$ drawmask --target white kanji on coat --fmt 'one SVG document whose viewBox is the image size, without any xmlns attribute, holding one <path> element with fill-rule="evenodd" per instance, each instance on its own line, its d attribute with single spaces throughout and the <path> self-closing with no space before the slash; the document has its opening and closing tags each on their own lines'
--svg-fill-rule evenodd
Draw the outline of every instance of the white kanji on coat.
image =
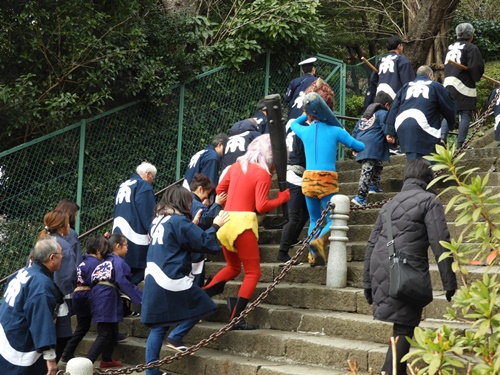
<svg viewBox="0 0 500 375">
<path fill-rule="evenodd" d="M 197 163 L 202 154 L 206 152 L 207 150 L 206 151 L 205 149 L 198 152 L 190 159 L 189 168 L 193 168 Z"/>
<path fill-rule="evenodd" d="M 238 135 L 232 136 L 228 139 L 228 141 L 226 145 L 226 149 L 225 153 L 233 153 L 237 151 L 245 152 L 245 139 L 244 137 L 249 134 L 249 130 L 245 132 Z"/>
<path fill-rule="evenodd" d="M 293 105 L 292 104 L 292 108 L 298 108 L 298 109 L 302 108 L 303 104 L 303 100 L 305 95 L 305 91 L 300 91 L 298 96 L 296 98 Z"/>
<path fill-rule="evenodd" d="M 460 63 L 461 60 L 462 50 L 465 46 L 465 44 L 462 44 L 458 42 L 455 43 L 449 46 L 449 49 L 446 55 L 445 62 L 446 63 L 451 60 L 455 62 Z"/>
<path fill-rule="evenodd" d="M 131 188 L 129 188 L 137 182 L 138 181 L 127 180 L 121 184 L 116 196 L 116 199 L 115 204 L 121 204 L 125 200 L 126 204 L 131 202 Z"/>
<path fill-rule="evenodd" d="M 4 295 L 4 300 L 9 306 L 14 307 L 15 301 L 21 290 L 23 284 L 24 284 L 28 281 L 30 277 L 26 275 L 29 273 L 26 269 L 21 269 L 18 273 L 15 278 L 11 280 Z"/>
<path fill-rule="evenodd" d="M 169 216 L 159 216 L 154 219 L 152 223 L 151 236 L 152 237 L 151 241 L 151 245 L 157 245 L 155 244 L 163 245 L 164 230 L 163 225 L 165 223 L 171 218 L 170 214 Z"/>
<path fill-rule="evenodd" d="M 390 56 L 383 57 L 379 66 L 379 74 L 384 74 L 388 72 L 393 73 L 395 72 L 395 59 L 399 58 L 398 57 L 397 55 L 388 55 Z"/>
<path fill-rule="evenodd" d="M 420 95 L 421 96 L 426 99 L 429 99 L 429 86 L 431 85 L 432 81 L 427 81 L 417 80 L 419 81 L 414 81 L 409 83 L 408 89 L 406 93 L 406 99 L 410 99 L 412 97 L 417 99 Z"/>
</svg>

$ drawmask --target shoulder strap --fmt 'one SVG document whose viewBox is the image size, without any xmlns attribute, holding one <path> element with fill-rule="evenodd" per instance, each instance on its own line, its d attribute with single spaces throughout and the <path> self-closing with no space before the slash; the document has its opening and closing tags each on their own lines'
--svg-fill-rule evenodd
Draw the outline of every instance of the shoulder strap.
<svg viewBox="0 0 500 375">
<path fill-rule="evenodd" d="M 394 246 L 394 242 L 392 228 L 392 222 L 391 218 L 393 209 L 392 205 L 393 201 L 389 201 L 386 206 L 387 207 L 386 212 L 386 220 L 385 224 L 388 242 L 387 241 L 387 245 L 389 253 L 389 257 L 390 257 L 394 256 L 395 252 Z"/>
</svg>

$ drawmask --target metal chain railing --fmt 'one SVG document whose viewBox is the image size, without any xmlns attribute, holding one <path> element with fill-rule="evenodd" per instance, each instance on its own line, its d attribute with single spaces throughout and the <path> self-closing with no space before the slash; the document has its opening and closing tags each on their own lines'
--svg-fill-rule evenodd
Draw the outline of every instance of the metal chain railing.
<svg viewBox="0 0 500 375">
<path fill-rule="evenodd" d="M 135 372 L 140 372 L 167 364 L 191 354 L 206 346 L 225 334 L 229 331 L 259 305 L 275 288 L 287 274 L 293 265 L 305 250 L 309 243 L 319 232 L 322 224 L 326 218 L 327 214 L 333 209 L 332 205 L 329 201 L 326 208 L 322 212 L 320 217 L 315 224 L 311 232 L 303 241 L 303 243 L 291 260 L 287 262 L 271 284 L 244 310 L 241 313 L 239 317 L 235 318 L 229 323 L 212 334 L 207 338 L 202 340 L 197 344 L 190 347 L 185 351 L 163 359 L 151 362 L 148 364 L 140 364 L 133 367 L 127 367 L 119 369 L 108 369 L 104 370 L 95 368 L 94 374 L 108 374 L 112 375 L 123 374 L 131 374 Z M 67 373 L 65 375 L 71 375 Z"/>
</svg>

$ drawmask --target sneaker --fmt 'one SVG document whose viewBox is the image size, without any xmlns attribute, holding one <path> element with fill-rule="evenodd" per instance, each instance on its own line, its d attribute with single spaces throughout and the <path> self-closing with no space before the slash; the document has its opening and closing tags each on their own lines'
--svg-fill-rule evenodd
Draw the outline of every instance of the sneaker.
<svg viewBox="0 0 500 375">
<path fill-rule="evenodd" d="M 115 360 L 107 361 L 102 360 L 100 363 L 100 368 L 108 368 L 121 367 L 122 365 L 122 363 L 118 361 Z"/>
<path fill-rule="evenodd" d="M 281 262 L 285 262 L 290 261 L 291 258 L 288 253 L 287 253 L 283 251 L 279 251 L 277 256 L 277 260 Z"/>
<path fill-rule="evenodd" d="M 353 203 L 358 206 L 362 206 L 367 204 L 367 202 L 365 198 L 362 198 L 356 195 L 351 201 Z"/>
<path fill-rule="evenodd" d="M 378 187 L 374 186 L 369 186 L 369 190 L 368 193 L 371 194 L 383 193 L 383 190 Z"/>
<path fill-rule="evenodd" d="M 399 149 L 390 149 L 390 154 L 396 156 L 401 156 L 406 154 L 402 153 Z"/>
<path fill-rule="evenodd" d="M 130 334 L 126 333 L 119 332 L 117 335 L 115 342 L 116 341 L 122 341 L 128 338 Z"/>
<path fill-rule="evenodd" d="M 165 341 L 166 342 L 166 346 L 178 352 L 183 352 L 187 350 L 187 348 L 182 342 L 171 339 L 172 338 L 167 337 Z"/>
</svg>

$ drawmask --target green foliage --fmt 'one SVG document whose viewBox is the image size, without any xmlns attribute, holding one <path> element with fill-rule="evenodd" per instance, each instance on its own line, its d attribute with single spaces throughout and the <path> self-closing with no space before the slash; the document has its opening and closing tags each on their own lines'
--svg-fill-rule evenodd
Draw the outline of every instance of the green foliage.
<svg viewBox="0 0 500 375">
<path fill-rule="evenodd" d="M 277 0 L 255 0 L 251 2 L 238 0 L 226 18 L 214 25 L 213 36 L 208 43 L 214 47 L 216 59 L 228 65 L 238 67 L 244 61 L 252 59 L 256 55 L 269 48 L 273 48 L 273 52 L 286 53 L 294 49 L 313 51 L 321 44 L 325 37 L 324 25 L 318 22 L 319 16 L 318 12 L 319 0 L 303 0 L 299 1 Z"/>
<path fill-rule="evenodd" d="M 448 185 L 439 195 L 452 191 L 456 193 L 447 204 L 446 212 L 453 210 L 458 213 L 456 225 L 462 227 L 458 239 L 441 245 L 450 250 L 441 257 L 453 257 L 453 269 L 460 271 L 463 285 L 453 298 L 453 308 L 449 308 L 445 317 L 450 320 L 458 320 L 469 324 L 468 328 L 463 331 L 444 325 L 436 330 L 416 328 L 415 339 L 410 341 L 414 349 L 404 359 L 410 359 L 412 366 L 419 364 L 419 373 L 450 375 L 466 367 L 469 374 L 497 374 L 500 370 L 500 339 L 498 329 L 500 325 L 500 302 L 497 297 L 500 289 L 500 284 L 497 280 L 497 275 L 489 276 L 492 267 L 498 263 L 498 253 L 500 237 L 500 231 L 497 227 L 500 217 L 499 194 L 495 194 L 488 185 L 489 174 L 483 178 L 474 175 L 476 168 L 465 170 L 460 164 L 461 156 L 454 158 L 455 148 L 447 149 L 441 146 L 436 146 L 436 153 L 426 158 L 436 163 L 431 168 L 441 174 L 431 182 L 429 187 L 441 181 Z M 482 279 L 474 281 L 468 286 L 465 277 L 467 264 L 486 264 Z"/>
<path fill-rule="evenodd" d="M 500 41 L 498 37 L 500 31 L 500 27 L 498 20 L 500 17 L 500 0 L 461 0 L 457 9 L 457 13 L 453 22 L 453 31 L 449 34 L 453 34 L 453 41 L 455 36 L 454 29 L 457 24 L 464 22 L 468 22 L 472 24 L 475 30 L 473 43 L 477 45 L 486 61 L 494 61 L 498 59 L 498 52 L 500 48 Z"/>
<path fill-rule="evenodd" d="M 159 100 L 167 95 L 170 87 L 181 79 L 186 79 L 198 73 L 211 50 L 203 46 L 202 20 L 181 14 L 171 15 L 165 14 L 155 0 L 118 2 L 81 2 L 74 0 L 68 0 L 63 2 L 4 1 L 0 10 L 0 66 L 2 70 L 0 77 L 0 120 L 3 132 L 0 136 L 0 148 L 4 150 L 23 142 L 58 129 L 78 120 L 83 117 L 89 117 L 137 97 L 146 97 Z"/>
<path fill-rule="evenodd" d="M 360 117 L 363 113 L 364 101 L 364 96 L 360 95 L 356 96 L 352 96 L 346 97 L 345 104 L 345 112 L 346 116 L 356 117 Z"/>
<path fill-rule="evenodd" d="M 473 42 L 479 49 L 485 61 L 494 61 L 498 59 L 498 52 L 500 49 L 500 40 L 498 36 L 500 33 L 500 24 L 497 19 L 489 19 L 475 18 L 469 15 L 465 15 L 461 18 L 456 17 L 453 24 L 453 27 L 450 33 L 450 40 L 456 40 L 455 27 L 460 23 L 467 22 L 473 25 L 474 29 L 474 37 Z"/>
</svg>

